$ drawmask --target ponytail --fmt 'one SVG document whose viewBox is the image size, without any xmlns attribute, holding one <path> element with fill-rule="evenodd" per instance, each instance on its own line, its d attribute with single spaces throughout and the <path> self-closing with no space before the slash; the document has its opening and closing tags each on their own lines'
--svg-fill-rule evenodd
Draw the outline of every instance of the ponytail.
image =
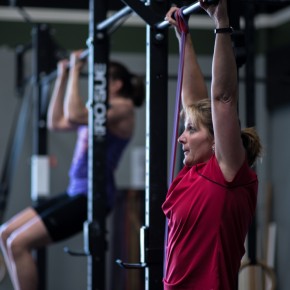
<svg viewBox="0 0 290 290">
<path fill-rule="evenodd" d="M 134 106 L 139 107 L 143 104 L 145 97 L 145 87 L 144 82 L 142 77 L 136 75 L 131 73 L 124 65 L 116 61 L 110 61 L 110 77 L 113 79 L 118 79 L 122 81 L 123 85 L 120 90 L 119 93 L 121 95 L 125 98 L 131 99 L 134 105 Z"/>
<path fill-rule="evenodd" d="M 257 158 L 262 156 L 262 147 L 259 136 L 258 135 L 254 127 L 249 127 L 251 128 L 246 128 L 241 131 L 241 136 L 243 144 L 246 150 L 247 157 L 248 163 L 251 167 L 255 164 Z"/>
</svg>

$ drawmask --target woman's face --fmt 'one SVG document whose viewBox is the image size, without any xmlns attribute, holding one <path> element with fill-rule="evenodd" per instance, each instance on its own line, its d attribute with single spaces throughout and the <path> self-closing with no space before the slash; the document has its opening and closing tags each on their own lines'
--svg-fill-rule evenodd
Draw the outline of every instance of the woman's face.
<svg viewBox="0 0 290 290">
<path fill-rule="evenodd" d="M 184 159 L 183 161 L 184 165 L 191 167 L 192 166 L 199 163 L 208 161 L 212 155 L 212 149 L 214 142 L 213 138 L 211 138 L 209 132 L 205 126 L 201 125 L 197 126 L 195 122 L 193 122 L 191 118 L 187 117 L 185 121 L 185 128 L 183 132 L 178 139 L 178 142 L 182 144 L 182 148 L 184 153 Z"/>
</svg>

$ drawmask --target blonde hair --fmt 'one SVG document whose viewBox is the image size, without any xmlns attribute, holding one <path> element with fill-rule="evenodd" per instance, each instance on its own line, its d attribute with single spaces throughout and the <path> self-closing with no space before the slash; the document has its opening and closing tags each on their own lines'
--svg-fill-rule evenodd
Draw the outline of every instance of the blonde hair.
<svg viewBox="0 0 290 290">
<path fill-rule="evenodd" d="M 257 158 L 262 156 L 262 147 L 259 136 L 258 135 L 254 127 L 249 127 L 244 129 L 241 132 L 241 137 L 243 142 L 243 146 L 245 147 L 247 155 L 248 162 L 251 167 L 255 164 Z"/>
<path fill-rule="evenodd" d="M 195 103 L 190 106 L 184 108 L 181 112 L 181 115 L 183 118 L 191 116 L 197 127 L 201 124 L 208 129 L 209 135 L 214 139 L 214 133 L 212 120 L 211 103 L 210 99 L 203 99 Z M 258 135 L 254 127 L 246 128 L 241 131 L 241 136 L 244 148 L 245 148 L 248 162 L 249 166 L 253 166 L 259 156 L 260 158 L 262 154 L 262 146 Z"/>
</svg>

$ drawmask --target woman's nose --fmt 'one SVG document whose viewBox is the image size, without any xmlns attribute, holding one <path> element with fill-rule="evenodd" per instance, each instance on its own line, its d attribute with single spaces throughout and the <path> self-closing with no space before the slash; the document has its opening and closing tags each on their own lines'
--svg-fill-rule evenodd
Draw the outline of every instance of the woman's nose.
<svg viewBox="0 0 290 290">
<path fill-rule="evenodd" d="M 183 133 L 179 136 L 178 141 L 179 143 L 183 144 L 185 141 L 184 134 Z"/>
</svg>

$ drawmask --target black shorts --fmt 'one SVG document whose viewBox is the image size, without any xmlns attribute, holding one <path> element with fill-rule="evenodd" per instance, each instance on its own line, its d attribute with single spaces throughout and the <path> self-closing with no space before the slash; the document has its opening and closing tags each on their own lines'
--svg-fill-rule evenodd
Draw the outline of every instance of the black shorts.
<svg viewBox="0 0 290 290">
<path fill-rule="evenodd" d="M 60 241 L 70 237 L 82 231 L 83 229 L 83 224 L 87 218 L 87 197 L 82 194 L 72 197 L 67 194 L 68 193 L 63 193 L 40 203 L 40 204 L 33 207 L 39 215 L 43 221 L 53 241 Z"/>
</svg>

